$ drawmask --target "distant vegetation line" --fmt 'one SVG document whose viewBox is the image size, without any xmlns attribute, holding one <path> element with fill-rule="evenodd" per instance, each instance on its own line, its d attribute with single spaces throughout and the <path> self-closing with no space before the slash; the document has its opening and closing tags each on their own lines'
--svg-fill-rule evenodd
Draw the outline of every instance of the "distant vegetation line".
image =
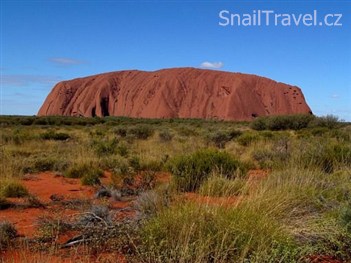
<svg viewBox="0 0 351 263">
<path fill-rule="evenodd" d="M 312 115 L 299 114 L 295 115 L 284 115 L 257 117 L 252 122 L 242 121 L 229 121 L 212 119 L 188 118 L 154 119 L 145 118 L 115 117 L 83 117 L 61 116 L 22 116 L 0 115 L 0 125 L 55 125 L 59 126 L 63 125 L 82 125 L 80 126 L 105 124 L 109 125 L 132 124 L 159 124 L 164 123 L 198 124 L 229 123 L 236 123 L 250 126 L 253 130 L 286 130 L 290 129 L 295 130 L 299 130 L 304 128 L 319 127 L 326 127 L 331 128 L 350 124 L 351 123 L 340 120 L 337 116 L 330 115 L 319 117 Z"/>
</svg>

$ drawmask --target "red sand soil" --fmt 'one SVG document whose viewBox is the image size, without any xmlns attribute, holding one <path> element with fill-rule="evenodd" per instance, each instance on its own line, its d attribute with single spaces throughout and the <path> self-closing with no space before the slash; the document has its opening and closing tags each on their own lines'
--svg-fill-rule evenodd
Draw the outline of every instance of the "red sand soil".
<svg viewBox="0 0 351 263">
<path fill-rule="evenodd" d="M 101 253 L 96 256 L 87 255 L 83 257 L 79 250 L 77 251 L 73 250 L 67 251 L 59 251 L 55 253 L 35 252 L 24 249 L 20 250 L 18 249 L 15 250 L 0 251 L 0 262 L 23 263 L 86 263 L 99 263 L 103 262 L 108 263 L 126 263 L 127 261 L 125 257 L 119 253 Z"/>
<path fill-rule="evenodd" d="M 268 170 L 256 169 L 254 170 L 250 170 L 248 173 L 248 178 L 249 182 L 252 182 L 261 180 L 267 178 L 267 177 L 269 173 L 269 171 Z"/>
<path fill-rule="evenodd" d="M 57 175 L 51 172 L 45 172 L 40 174 L 30 175 L 26 176 L 23 181 L 24 186 L 28 189 L 31 194 L 38 197 L 41 201 L 46 202 L 50 202 L 50 196 L 54 194 L 55 195 L 62 196 L 66 199 L 86 199 L 91 198 L 94 194 L 94 188 L 87 186 L 82 186 L 79 179 L 72 179 Z"/>
<path fill-rule="evenodd" d="M 80 211 L 70 208 L 66 208 L 57 203 L 51 201 L 50 196 L 54 194 L 64 198 L 64 200 L 77 199 L 89 200 L 93 203 L 107 202 L 103 200 L 93 199 L 96 189 L 90 186 L 81 186 L 79 179 L 68 179 L 50 172 L 46 172 L 38 174 L 26 176 L 22 183 L 26 186 L 30 193 L 46 204 L 46 208 L 24 208 L 25 200 L 20 198 L 13 198 L 9 201 L 16 204 L 23 205 L 16 208 L 8 209 L 0 211 L 0 220 L 8 220 L 14 224 L 20 235 L 31 238 L 37 235 L 38 218 L 42 217 L 61 218 L 70 218 L 78 215 Z M 128 262 L 123 255 L 116 253 L 101 253 L 96 256 L 90 255 L 86 255 L 75 248 L 69 249 L 59 249 L 55 252 L 36 252 L 26 248 L 16 249 L 17 248 L 4 251 L 0 251 L 0 262 L 12 262 L 16 263 L 29 262 L 49 262 L 53 263 L 88 262 Z M 220 197 L 216 197 L 202 196 L 196 193 L 185 193 L 184 196 L 187 200 L 206 205 L 221 206 L 234 206 L 238 205 L 244 196 Z M 132 208 L 133 199 L 121 201 L 108 200 L 110 209 L 116 211 L 116 220 L 121 220 L 135 216 L 135 212 Z M 250 170 L 248 174 L 248 181 L 253 183 L 262 180 L 268 176 L 269 171 L 261 170 Z M 330 257 L 316 255 L 309 258 L 312 263 L 342 263 Z M 56 244 L 62 244 L 78 234 L 73 231 L 69 231 L 57 237 Z M 170 173 L 159 173 L 155 176 L 158 183 L 168 183 L 171 179 Z M 103 184 L 108 185 L 111 181 L 111 173 L 105 172 L 102 180 Z"/>
<path fill-rule="evenodd" d="M 123 116 L 145 118 L 198 118 L 232 120 L 251 120 L 258 116 L 296 114 L 311 114 L 311 110 L 307 104 L 300 88 L 254 75 L 190 68 L 175 68 L 149 72 L 133 70 L 107 73 L 75 79 L 58 83 L 49 94 L 38 113 L 39 116 L 57 115 L 70 116 Z"/>
<path fill-rule="evenodd" d="M 28 191 L 47 206 L 44 208 L 27 208 L 25 198 L 12 198 L 8 200 L 17 205 L 15 208 L 8 209 L 0 211 L 0 220 L 6 220 L 12 222 L 18 231 L 19 235 L 29 238 L 35 237 L 39 234 L 37 230 L 39 218 L 51 218 L 68 220 L 73 219 L 82 212 L 72 207 L 67 208 L 58 202 L 54 202 L 49 198 L 53 195 L 60 196 L 64 201 L 75 200 L 87 200 L 94 204 L 106 202 L 106 200 L 93 199 L 96 189 L 90 186 L 82 186 L 79 179 L 68 179 L 51 172 L 43 172 L 45 173 L 33 174 L 25 176 L 21 183 L 28 189 Z M 48 254 L 48 252 L 37 252 L 24 248 L 19 249 L 12 249 L 5 251 L 0 251 L 0 262 L 64 262 L 126 262 L 122 255 L 115 253 L 105 253 L 94 256 L 89 255 L 82 257 L 83 254 L 67 255 L 67 253 L 71 254 L 74 253 L 75 249 L 58 250 L 57 254 Z M 121 220 L 127 217 L 131 217 L 135 216 L 135 211 L 129 210 L 119 212 L 119 209 L 127 208 L 132 205 L 132 200 L 118 201 L 108 200 L 108 204 L 111 210 L 116 210 L 116 219 Z M 63 244 L 78 233 L 71 231 L 58 236 L 55 244 Z M 111 183 L 111 174 L 106 171 L 102 180 L 105 185 Z"/>
<path fill-rule="evenodd" d="M 333 257 L 329 256 L 317 255 L 313 255 L 315 256 L 310 256 L 309 258 L 309 262 L 314 263 L 343 263 L 342 261 L 338 260 Z"/>
</svg>

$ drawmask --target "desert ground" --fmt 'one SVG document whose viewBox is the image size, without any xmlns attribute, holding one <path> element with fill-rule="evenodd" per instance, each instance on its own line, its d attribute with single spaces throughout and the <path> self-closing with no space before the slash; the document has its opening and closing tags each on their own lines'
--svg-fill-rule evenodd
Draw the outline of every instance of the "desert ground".
<svg viewBox="0 0 351 263">
<path fill-rule="evenodd" d="M 251 122 L 243 122 L 191 119 L 138 119 L 119 117 L 92 118 L 74 117 L 39 117 L 1 116 L 0 149 L 0 262 L 229 262 L 351 262 L 351 125 L 340 121 L 334 116 L 291 115 L 285 116 L 260 117 Z"/>
</svg>

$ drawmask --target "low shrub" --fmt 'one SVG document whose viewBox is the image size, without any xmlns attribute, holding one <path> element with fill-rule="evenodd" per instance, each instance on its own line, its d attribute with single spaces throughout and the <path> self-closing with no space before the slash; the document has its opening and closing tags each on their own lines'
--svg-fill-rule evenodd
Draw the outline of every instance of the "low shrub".
<svg viewBox="0 0 351 263">
<path fill-rule="evenodd" d="M 263 148 L 255 150 L 252 154 L 252 158 L 259 163 L 260 167 L 262 168 L 266 168 L 283 167 L 291 157 L 291 153 L 289 143 L 289 139 L 285 137 L 284 136 L 283 138 L 276 140 L 271 147 L 267 148 Z"/>
<path fill-rule="evenodd" d="M 192 129 L 186 126 L 180 126 L 178 129 L 178 134 L 181 136 L 186 137 L 193 136 L 197 136 L 200 134 L 194 129 Z"/>
<path fill-rule="evenodd" d="M 46 242 L 53 241 L 58 238 L 59 235 L 73 229 L 73 226 L 69 223 L 57 218 L 55 218 L 48 216 L 38 217 L 38 228 L 39 240 L 42 242 Z"/>
<path fill-rule="evenodd" d="M 266 129 L 275 131 L 278 130 L 286 130 L 290 129 L 295 130 L 299 130 L 305 128 L 307 128 L 309 125 L 315 118 L 313 115 L 301 114 L 297 114 L 299 115 L 290 115 L 272 116 L 260 117 L 255 119 L 250 125 L 252 129 L 257 130 L 266 130 Z"/>
<path fill-rule="evenodd" d="M 143 192 L 138 196 L 135 202 L 135 208 L 137 212 L 139 218 L 149 218 L 157 214 L 167 207 L 169 207 L 174 199 L 175 193 L 175 189 L 170 185 L 163 185 L 155 189 Z"/>
<path fill-rule="evenodd" d="M 103 176 L 103 172 L 101 169 L 90 163 L 89 164 L 85 163 L 81 164 L 76 164 L 71 167 L 64 173 L 65 177 L 72 178 L 81 178 L 82 182 L 82 184 L 92 185 L 93 184 L 97 184 L 99 181 L 99 177 Z"/>
<path fill-rule="evenodd" d="M 348 232 L 351 234 L 351 203 L 349 203 L 342 209 L 340 217 L 342 225 L 344 225 Z"/>
<path fill-rule="evenodd" d="M 39 135 L 40 138 L 44 140 L 54 140 L 63 141 L 71 138 L 69 134 L 58 132 L 56 132 L 52 130 L 48 131 Z"/>
<path fill-rule="evenodd" d="M 81 178 L 81 181 L 82 185 L 96 185 L 100 184 L 100 177 L 104 176 L 103 175 L 103 171 L 97 168 L 93 169 L 91 169 L 88 173 L 84 174 Z"/>
<path fill-rule="evenodd" d="M 127 171 L 129 166 L 129 162 L 128 159 L 118 155 L 112 155 L 114 156 L 105 157 L 101 158 L 99 162 L 99 167 L 104 170 L 116 171 L 120 170 L 123 171 Z"/>
<path fill-rule="evenodd" d="M 336 167 L 347 166 L 351 166 L 351 146 L 346 144 L 336 143 L 324 140 L 324 141 L 315 142 L 311 145 L 307 144 L 299 146 L 304 149 L 302 149 L 299 157 L 304 167 L 309 167 L 311 166 L 320 168 L 323 171 L 327 173 L 332 173 Z"/>
<path fill-rule="evenodd" d="M 126 137 L 127 135 L 127 129 L 123 127 L 120 127 L 116 129 L 115 132 L 118 136 L 122 137 Z"/>
<path fill-rule="evenodd" d="M 327 116 L 323 116 L 315 118 L 310 124 L 309 126 L 312 127 L 324 127 L 330 129 L 339 128 L 341 125 L 341 123 L 338 117 L 333 115 L 325 115 Z"/>
<path fill-rule="evenodd" d="M 202 183 L 205 180 L 214 172 L 216 172 L 228 178 L 233 178 L 246 172 L 246 169 L 242 163 L 232 157 L 230 154 L 210 149 L 204 149 L 196 152 L 190 155 L 184 155 L 173 158 L 168 165 L 168 170 L 174 175 L 174 179 L 177 186 L 181 191 L 195 191 Z"/>
<path fill-rule="evenodd" d="M 88 227 L 92 227 L 98 225 L 105 225 L 103 226 L 109 225 L 113 222 L 112 221 L 111 215 L 107 206 L 103 205 L 94 205 L 88 211 L 83 214 L 79 220 L 78 225 L 81 227 L 87 228 Z"/>
<path fill-rule="evenodd" d="M 251 122 L 250 127 L 255 130 L 260 131 L 265 130 L 267 129 L 267 125 L 266 121 L 267 122 L 265 117 L 260 117 L 256 118 Z"/>
<path fill-rule="evenodd" d="M 154 134 L 154 130 L 151 126 L 147 125 L 137 125 L 129 130 L 128 132 L 133 135 L 138 139 L 146 140 Z"/>
<path fill-rule="evenodd" d="M 161 142 L 168 142 L 172 140 L 173 138 L 173 134 L 171 134 L 168 130 L 164 130 L 159 133 L 159 138 Z"/>
<path fill-rule="evenodd" d="M 26 159 L 25 163 L 21 168 L 21 172 L 25 174 L 26 173 L 33 173 L 49 171 L 57 171 L 62 172 L 66 170 L 69 166 L 70 162 L 62 158 L 55 156 L 31 156 L 30 158 Z"/>
<path fill-rule="evenodd" d="M 0 221 L 0 250 L 8 245 L 13 239 L 17 237 L 17 231 L 13 224 L 7 221 Z"/>
<path fill-rule="evenodd" d="M 224 148 L 226 143 L 239 136 L 243 133 L 242 132 L 237 130 L 233 130 L 229 131 L 218 131 L 207 136 L 208 141 L 209 141 L 215 144 L 216 147 L 220 148 Z"/>
<path fill-rule="evenodd" d="M 2 196 L 9 198 L 24 197 L 28 196 L 29 194 L 28 190 L 21 184 L 17 182 L 10 182 L 6 184 L 4 185 L 6 186 L 2 187 L 1 192 Z"/>
</svg>

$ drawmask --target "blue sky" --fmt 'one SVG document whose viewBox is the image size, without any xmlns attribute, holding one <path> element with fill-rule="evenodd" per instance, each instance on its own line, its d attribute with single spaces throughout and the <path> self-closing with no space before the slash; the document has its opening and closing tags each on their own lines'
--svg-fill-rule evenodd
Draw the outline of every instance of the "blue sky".
<svg viewBox="0 0 351 263">
<path fill-rule="evenodd" d="M 227 71 L 255 74 L 271 78 L 278 81 L 299 86 L 303 91 L 308 103 L 316 115 L 333 114 L 351 122 L 351 3 L 347 1 L 220 1 L 80 1 L 31 1 L 1 0 L 1 83 L 0 114 L 21 115 L 34 115 L 55 83 L 59 81 L 105 72 L 129 69 L 152 70 L 174 67 L 212 67 Z M 341 22 L 342 26 L 331 27 L 323 26 L 250 26 L 220 26 L 219 13 L 222 9 L 241 15 L 246 13 L 252 14 L 254 10 L 272 10 L 276 13 L 300 14 L 311 13 L 316 9 L 321 20 L 326 14 L 342 14 Z"/>
</svg>

